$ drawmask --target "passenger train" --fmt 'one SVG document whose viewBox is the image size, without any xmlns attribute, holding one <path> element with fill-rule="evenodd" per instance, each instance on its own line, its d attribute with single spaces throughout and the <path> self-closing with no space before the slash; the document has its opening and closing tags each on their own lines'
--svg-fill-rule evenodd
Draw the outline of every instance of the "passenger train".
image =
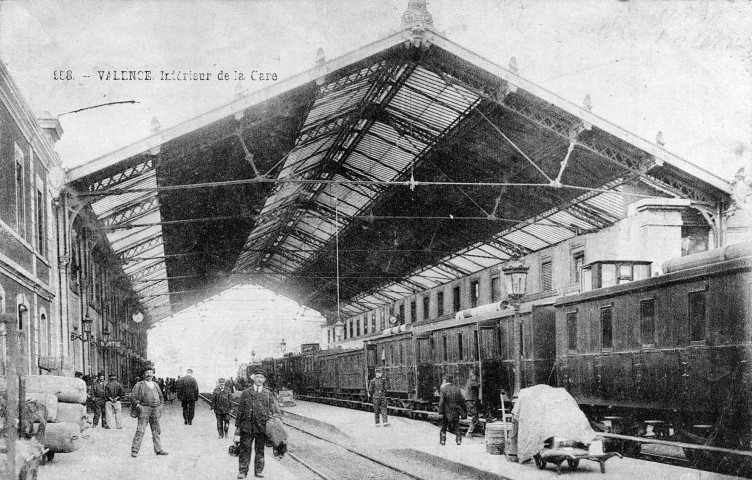
<svg viewBox="0 0 752 480">
<path fill-rule="evenodd" d="M 522 304 L 522 387 L 543 383 L 567 388 L 596 426 L 608 426 L 610 431 L 638 437 L 649 432 L 660 438 L 748 451 L 752 441 L 752 386 L 750 364 L 752 349 L 752 243 L 741 243 L 665 262 L 662 274 L 597 289 L 605 275 L 618 275 L 628 265 L 591 265 L 586 279 L 594 288 L 576 294 L 535 298 Z M 503 398 L 508 398 L 513 389 L 515 357 L 513 345 L 514 311 L 503 302 L 445 317 L 384 330 L 384 334 L 366 342 L 363 348 L 318 350 L 309 346 L 302 353 L 263 361 L 271 389 L 290 388 L 301 398 L 359 408 L 369 408 L 366 385 L 379 365 L 390 380 L 389 408 L 414 417 L 436 412 L 441 374 L 451 373 L 462 388 L 471 369 L 479 369 L 483 410 L 487 418 L 499 417 Z M 638 262 L 631 262 L 627 268 L 645 268 Z M 701 453 L 687 450 L 688 458 Z"/>
</svg>

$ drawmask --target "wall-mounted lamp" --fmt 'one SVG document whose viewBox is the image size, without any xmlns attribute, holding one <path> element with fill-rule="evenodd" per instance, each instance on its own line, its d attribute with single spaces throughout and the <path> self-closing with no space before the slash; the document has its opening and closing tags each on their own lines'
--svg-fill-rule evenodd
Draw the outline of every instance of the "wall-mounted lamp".
<svg viewBox="0 0 752 480">
<path fill-rule="evenodd" d="M 91 338 L 91 333 L 92 319 L 87 315 L 81 320 L 82 328 L 83 332 L 79 335 L 75 333 L 78 329 L 77 325 L 73 327 L 74 331 L 70 333 L 70 341 L 80 340 L 83 342 L 88 342 Z"/>
</svg>

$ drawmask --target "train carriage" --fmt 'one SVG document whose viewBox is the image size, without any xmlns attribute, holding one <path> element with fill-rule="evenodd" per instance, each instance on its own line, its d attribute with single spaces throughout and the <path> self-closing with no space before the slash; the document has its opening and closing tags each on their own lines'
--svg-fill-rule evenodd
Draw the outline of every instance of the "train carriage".
<svg viewBox="0 0 752 480">
<path fill-rule="evenodd" d="M 408 410 L 413 408 L 416 395 L 416 382 L 414 344 L 411 331 L 405 331 L 372 339 L 366 347 L 369 351 L 372 363 L 369 365 L 382 367 L 385 377 L 389 379 L 390 388 L 387 394 L 391 405 L 397 408 Z M 371 368 L 368 373 L 368 379 L 373 378 L 375 368 Z"/>
<path fill-rule="evenodd" d="M 559 381 L 585 408 L 593 419 L 610 421 L 613 431 L 631 434 L 643 434 L 649 425 L 656 427 L 659 434 L 676 433 L 677 439 L 689 442 L 748 450 L 752 440 L 750 362 L 752 351 L 752 298 L 752 244 L 737 244 L 725 248 L 670 261 L 664 265 L 664 275 L 560 298 L 556 304 L 556 323 Z"/>
</svg>

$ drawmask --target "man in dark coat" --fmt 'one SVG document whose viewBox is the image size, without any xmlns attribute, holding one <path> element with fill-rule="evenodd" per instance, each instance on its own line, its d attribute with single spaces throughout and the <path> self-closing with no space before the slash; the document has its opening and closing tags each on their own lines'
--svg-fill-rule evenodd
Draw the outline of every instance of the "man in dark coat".
<svg viewBox="0 0 752 480">
<path fill-rule="evenodd" d="M 479 398 L 480 384 L 478 380 L 478 375 L 476 369 L 471 369 L 465 388 L 466 392 L 466 399 L 467 413 L 470 418 L 470 425 L 466 435 L 469 436 L 474 432 L 478 424 L 479 414 L 478 416 L 479 404 Z"/>
<path fill-rule="evenodd" d="M 454 432 L 456 436 L 456 443 L 460 446 L 462 437 L 459 425 L 459 418 L 466 416 L 466 407 L 465 400 L 459 387 L 452 384 L 452 376 L 446 373 L 443 377 L 443 382 L 440 389 L 439 413 L 442 418 L 442 426 L 440 432 L 440 444 L 444 446 L 446 439 L 446 430 Z"/>
<path fill-rule="evenodd" d="M 195 403 L 199 397 L 199 392 L 197 382 L 192 376 L 192 369 L 187 369 L 187 373 L 178 381 L 177 392 L 178 397 L 181 402 L 184 420 L 184 424 L 188 425 L 192 425 L 192 421 L 195 413 Z"/>
<path fill-rule="evenodd" d="M 107 428 L 107 420 L 105 415 L 106 397 L 104 375 L 101 371 L 97 376 L 96 380 L 91 384 L 90 394 L 92 405 L 94 412 L 93 423 L 93 427 L 97 428 L 101 417 L 101 421 L 102 427 Z"/>
<path fill-rule="evenodd" d="M 249 469 L 252 446 L 255 442 L 255 449 L 254 472 L 256 477 L 263 477 L 264 461 L 264 449 L 266 441 L 266 424 L 269 419 L 281 414 L 275 398 L 271 391 L 263 387 L 266 377 L 266 372 L 258 367 L 252 374 L 253 385 L 243 391 L 239 403 L 235 426 L 236 427 L 234 439 L 235 443 L 239 443 L 239 472 L 238 479 L 245 479 Z"/>
<path fill-rule="evenodd" d="M 379 427 L 380 414 L 385 427 L 389 426 L 388 417 L 388 413 L 386 395 L 390 387 L 388 379 L 382 377 L 384 371 L 380 368 L 376 368 L 375 377 L 370 382 L 368 388 L 368 393 L 372 398 L 375 420 L 375 426 Z"/>
<path fill-rule="evenodd" d="M 225 378 L 220 378 L 218 382 L 218 386 L 214 389 L 212 399 L 211 409 L 215 414 L 217 421 L 217 429 L 219 434 L 219 438 L 223 438 L 227 436 L 230 421 L 231 405 L 231 389 L 225 382 Z"/>
</svg>

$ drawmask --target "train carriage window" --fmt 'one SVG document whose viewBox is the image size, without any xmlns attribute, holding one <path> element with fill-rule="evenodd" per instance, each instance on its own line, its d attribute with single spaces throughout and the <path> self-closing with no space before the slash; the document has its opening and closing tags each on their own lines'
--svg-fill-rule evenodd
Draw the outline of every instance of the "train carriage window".
<svg viewBox="0 0 752 480">
<path fill-rule="evenodd" d="M 698 292 L 691 292 L 688 297 L 689 301 L 689 316 L 690 338 L 692 342 L 704 341 L 706 338 L 706 291 L 700 291 Z"/>
<path fill-rule="evenodd" d="M 398 320 L 399 324 L 405 324 L 405 307 L 404 303 L 403 303 L 399 305 L 399 313 Z"/>
<path fill-rule="evenodd" d="M 600 316 L 601 324 L 601 345 L 603 349 L 613 348 L 613 324 L 612 319 L 613 311 L 613 307 L 610 306 L 601 308 Z"/>
<path fill-rule="evenodd" d="M 443 343 L 443 359 L 444 361 L 448 361 L 448 344 L 447 337 L 445 336 L 442 337 Z"/>
<path fill-rule="evenodd" d="M 458 343 L 458 357 L 460 360 L 464 360 L 463 337 L 461 333 L 458 333 L 457 339 Z"/>
<path fill-rule="evenodd" d="M 655 299 L 648 299 L 640 302 L 640 332 L 642 345 L 647 346 L 651 346 L 655 344 Z"/>
<path fill-rule="evenodd" d="M 471 281 L 470 288 L 470 305 L 472 309 L 478 306 L 480 293 L 479 288 L 479 280 Z"/>
<path fill-rule="evenodd" d="M 473 351 L 472 355 L 475 360 L 479 360 L 479 354 L 478 356 L 479 348 L 479 340 L 478 331 L 476 330 L 472 333 L 474 333 L 473 346 Z"/>
<path fill-rule="evenodd" d="M 444 313 L 444 292 L 440 290 L 437 294 L 437 316 L 442 316 Z"/>
<path fill-rule="evenodd" d="M 355 320 L 356 330 L 356 337 L 358 337 L 361 335 L 360 318 L 358 318 Z"/>
<path fill-rule="evenodd" d="M 426 320 L 430 317 L 430 310 L 429 312 L 430 304 L 430 297 L 429 295 L 425 295 L 422 300 L 423 302 L 423 319 Z"/>
<path fill-rule="evenodd" d="M 548 291 L 552 289 L 552 263 L 550 260 L 545 262 L 541 263 L 541 281 L 542 291 Z"/>
<path fill-rule="evenodd" d="M 412 323 L 417 321 L 417 309 L 416 300 L 412 298 L 410 305 L 410 322 Z"/>
<path fill-rule="evenodd" d="M 499 302 L 501 297 L 500 286 L 500 278 L 497 276 L 491 278 L 491 299 L 492 303 L 495 302 Z"/>
<path fill-rule="evenodd" d="M 577 312 L 571 312 L 566 314 L 567 330 L 567 342 L 569 351 L 577 351 Z"/>
<path fill-rule="evenodd" d="M 402 365 L 404 364 L 403 345 L 401 342 L 399 345 L 399 361 L 400 365 Z"/>
</svg>

